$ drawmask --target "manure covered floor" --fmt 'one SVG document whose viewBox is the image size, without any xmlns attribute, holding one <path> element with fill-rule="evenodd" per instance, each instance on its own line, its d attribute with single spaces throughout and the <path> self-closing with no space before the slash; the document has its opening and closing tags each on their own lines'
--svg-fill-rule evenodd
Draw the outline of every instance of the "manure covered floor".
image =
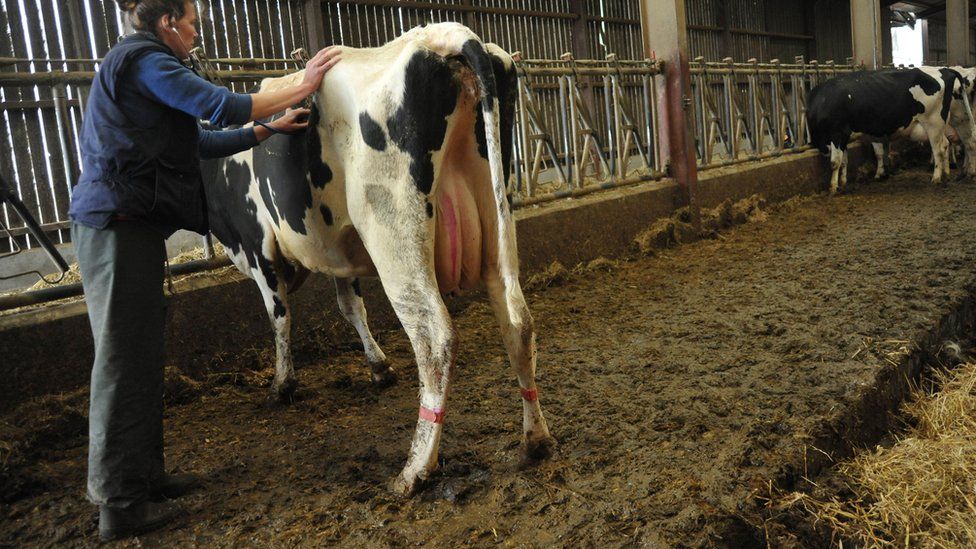
<svg viewBox="0 0 976 549">
<path fill-rule="evenodd" d="M 409 344 L 400 330 L 376 334 L 400 374 L 400 384 L 384 391 L 371 388 L 361 354 L 351 345 L 300 343 L 296 348 L 300 389 L 297 400 L 286 408 L 265 407 L 272 348 L 244 351 L 228 364 L 245 375 L 215 376 L 166 412 L 167 464 L 207 475 L 208 487 L 183 499 L 188 515 L 176 525 L 140 539 L 145 544 L 222 546 L 343 544 L 348 546 L 577 545 L 739 546 L 763 543 L 758 515 L 771 480 L 800 465 L 814 440 L 858 403 L 877 377 L 967 294 L 976 264 L 976 184 L 952 183 L 946 191 L 932 188 L 924 171 L 906 171 L 887 182 L 864 184 L 852 194 L 797 200 L 775 209 L 766 222 L 746 224 L 712 239 L 574 274 L 557 285 L 526 294 L 538 328 L 540 399 L 559 447 L 555 457 L 531 470 L 517 470 L 521 418 L 519 395 L 489 306 L 479 299 L 454 317 L 460 336 L 458 367 L 441 448 L 441 471 L 419 495 L 405 501 L 390 494 L 386 485 L 403 464 L 417 414 L 417 381 Z M 0 545 L 95 545 L 96 511 L 84 498 L 85 448 L 77 420 L 66 434 L 36 448 L 27 465 L 11 473 L 22 480 L 17 496 L 0 500 Z"/>
</svg>

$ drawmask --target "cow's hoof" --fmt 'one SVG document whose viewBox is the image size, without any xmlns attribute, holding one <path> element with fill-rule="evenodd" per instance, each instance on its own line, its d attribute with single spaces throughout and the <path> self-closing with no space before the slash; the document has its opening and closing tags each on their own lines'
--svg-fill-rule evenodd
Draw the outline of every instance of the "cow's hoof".
<svg viewBox="0 0 976 549">
<path fill-rule="evenodd" d="M 525 439 L 521 447 L 521 451 L 519 467 L 523 469 L 531 467 L 553 455 L 556 445 L 555 439 L 550 436 L 533 440 Z"/>
<path fill-rule="evenodd" d="M 376 365 L 371 365 L 372 381 L 375 388 L 386 388 L 397 384 L 398 378 L 394 369 L 384 362 Z"/>
<path fill-rule="evenodd" d="M 425 481 L 417 476 L 409 478 L 402 472 L 391 481 L 389 487 L 392 493 L 405 498 L 411 497 L 419 492 Z"/>
<path fill-rule="evenodd" d="M 298 386 L 297 380 L 291 377 L 280 384 L 276 383 L 272 385 L 272 393 L 271 398 L 281 404 L 288 404 L 292 402 L 294 397 L 295 392 Z"/>
</svg>

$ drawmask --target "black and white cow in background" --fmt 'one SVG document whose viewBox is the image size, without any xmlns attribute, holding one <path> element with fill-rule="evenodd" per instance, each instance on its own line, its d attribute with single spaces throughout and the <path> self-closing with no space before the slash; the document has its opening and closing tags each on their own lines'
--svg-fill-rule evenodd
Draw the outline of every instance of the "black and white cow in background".
<svg viewBox="0 0 976 549">
<path fill-rule="evenodd" d="M 483 44 L 473 32 L 458 23 L 443 23 L 414 29 L 382 47 L 366 49 L 343 48 L 341 62 L 325 75 L 306 135 L 270 137 L 263 145 L 225 160 L 215 183 L 207 187 L 213 234 L 223 243 L 238 268 L 257 282 L 275 331 L 277 356 L 274 390 L 284 399 L 296 388 L 289 342 L 290 320 L 286 291 L 302 269 L 335 276 L 341 310 L 358 329 L 375 376 L 381 378 L 389 373 L 384 355 L 369 333 L 356 279 L 377 275 L 412 344 L 420 377 L 420 413 L 407 463 L 393 484 L 394 491 L 409 493 L 436 468 L 442 424 L 453 377 L 458 339 L 441 294 L 485 284 L 521 389 L 524 461 L 548 457 L 554 444 L 539 404 L 535 380 L 536 347 L 533 321 L 520 288 L 515 229 L 506 189 L 514 114 L 515 73 L 510 56 L 493 44 Z M 262 81 L 261 90 L 271 90 L 301 81 L 302 73 Z"/>
<path fill-rule="evenodd" d="M 934 166 L 933 183 L 940 184 L 949 173 L 947 127 L 952 127 L 959 135 L 967 150 L 967 174 L 976 176 L 976 134 L 972 125 L 971 113 L 967 113 L 963 96 L 973 90 L 973 69 L 938 67 L 922 67 L 907 69 L 888 69 L 877 71 L 858 71 L 829 80 L 814 88 L 808 96 L 807 116 L 812 142 L 822 153 L 830 155 L 832 169 L 831 192 L 835 191 L 847 181 L 847 144 L 852 133 L 861 132 L 875 139 L 874 150 L 879 159 L 878 177 L 884 177 L 885 140 L 897 134 L 925 135 L 932 148 Z"/>
<path fill-rule="evenodd" d="M 962 86 L 953 95 L 953 101 L 945 133 L 950 145 L 947 161 L 956 162 L 955 146 L 962 145 L 967 151 L 965 163 L 959 177 L 976 177 L 976 129 L 970 124 L 974 121 L 966 112 L 966 102 L 968 98 L 970 111 L 972 113 L 974 83 L 976 79 L 976 68 L 965 68 L 960 66 L 946 67 L 960 74 Z M 882 179 L 887 177 L 891 162 L 889 154 L 890 150 L 890 138 L 875 138 L 871 142 L 877 161 L 877 168 L 875 179 Z M 911 140 L 921 143 L 928 142 L 928 136 L 920 123 L 914 121 L 908 129 L 898 132 L 896 136 L 906 136 Z M 963 89 L 968 92 L 964 100 Z"/>
</svg>

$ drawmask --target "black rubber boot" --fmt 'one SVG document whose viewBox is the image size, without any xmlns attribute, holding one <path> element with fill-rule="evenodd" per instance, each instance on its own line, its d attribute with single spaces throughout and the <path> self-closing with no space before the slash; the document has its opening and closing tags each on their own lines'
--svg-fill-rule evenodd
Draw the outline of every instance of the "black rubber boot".
<svg viewBox="0 0 976 549">
<path fill-rule="evenodd" d="M 181 513 L 181 508 L 173 503 L 143 502 L 132 507 L 123 509 L 117 509 L 104 506 L 100 506 L 99 531 L 100 540 L 104 542 L 122 539 L 140 535 L 156 530 L 172 522 Z"/>
<path fill-rule="evenodd" d="M 157 478 L 152 484 L 150 488 L 150 499 L 154 501 L 162 501 L 166 499 L 176 499 L 202 486 L 204 480 L 198 475 L 190 473 L 176 474 L 170 474 L 164 473 L 161 477 Z"/>
</svg>

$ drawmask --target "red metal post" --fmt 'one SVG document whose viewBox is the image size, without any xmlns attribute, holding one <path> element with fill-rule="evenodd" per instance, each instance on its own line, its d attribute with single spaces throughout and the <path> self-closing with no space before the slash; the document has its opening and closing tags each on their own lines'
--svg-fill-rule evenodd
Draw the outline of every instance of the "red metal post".
<svg viewBox="0 0 976 549">
<path fill-rule="evenodd" d="M 696 229 L 700 227 L 700 221 L 697 200 L 697 164 L 694 143 L 695 138 L 694 111 L 690 73 L 685 0 L 641 0 L 641 19 L 646 57 L 656 57 L 664 62 L 664 94 L 658 98 L 659 112 L 664 114 L 661 126 L 663 132 L 658 136 L 662 158 L 666 158 L 672 175 L 681 190 L 682 206 L 688 206 L 693 216 Z"/>
</svg>

